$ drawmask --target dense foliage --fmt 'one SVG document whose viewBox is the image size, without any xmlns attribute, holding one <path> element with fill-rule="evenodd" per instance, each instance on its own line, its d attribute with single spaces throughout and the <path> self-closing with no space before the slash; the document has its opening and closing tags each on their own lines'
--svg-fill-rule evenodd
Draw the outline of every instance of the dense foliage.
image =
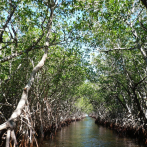
<svg viewBox="0 0 147 147">
<path fill-rule="evenodd" d="M 122 118 L 129 118 L 132 125 L 140 124 L 146 129 L 147 117 L 147 82 L 146 78 L 147 68 L 147 25 L 146 23 L 147 13 L 146 9 L 147 5 L 145 0 L 130 0 L 90 0 L 86 1 L 74 0 L 61 1 L 55 0 L 39 0 L 35 1 L 29 0 L 2 0 L 0 7 L 0 115 L 0 124 L 1 136 L 7 130 L 7 138 L 4 142 L 8 147 L 10 142 L 16 146 L 17 140 L 15 137 L 16 132 L 22 146 L 29 145 L 31 146 L 36 138 L 34 131 L 40 130 L 40 133 L 43 138 L 45 132 L 52 126 L 57 129 L 60 123 L 70 118 L 76 119 L 85 113 L 95 112 L 97 116 L 106 119 L 116 119 L 118 116 Z M 90 64 L 86 59 L 90 57 Z M 19 135 L 25 137 L 19 138 Z"/>
</svg>

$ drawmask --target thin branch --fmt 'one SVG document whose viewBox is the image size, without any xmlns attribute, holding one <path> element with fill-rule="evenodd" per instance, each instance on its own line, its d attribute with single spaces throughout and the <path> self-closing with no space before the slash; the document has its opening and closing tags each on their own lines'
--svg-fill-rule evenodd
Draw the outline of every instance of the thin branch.
<svg viewBox="0 0 147 147">
<path fill-rule="evenodd" d="M 136 86 L 134 86 L 135 88 L 144 81 L 147 77 L 147 76 L 145 77 L 137 83 L 133 84 Z"/>
<path fill-rule="evenodd" d="M 3 40 L 3 34 L 6 28 L 12 17 L 15 11 L 17 6 L 13 6 L 13 10 L 9 16 L 8 16 L 7 20 L 2 29 L 0 36 L 0 42 L 3 42 L 2 38 Z"/>
<path fill-rule="evenodd" d="M 17 52 L 12 54 L 9 56 L 5 57 L 2 59 L 0 61 L 2 63 L 12 59 L 18 56 L 23 54 L 25 52 L 23 51 L 22 51 L 18 53 Z"/>
<path fill-rule="evenodd" d="M 147 28 L 142 24 L 144 23 L 140 22 L 141 25 L 144 30 L 147 31 Z"/>
<path fill-rule="evenodd" d="M 0 50 L 3 50 L 4 49 L 12 43 L 10 43 L 2 47 L 0 45 Z"/>
<path fill-rule="evenodd" d="M 106 52 L 106 53 L 117 50 L 133 50 L 138 48 L 134 47 L 132 48 L 117 48 L 105 50 L 102 50 L 96 49 L 101 52 Z"/>
<path fill-rule="evenodd" d="M 40 37 L 39 37 L 35 43 L 32 43 L 34 44 L 29 47 L 27 47 L 29 48 L 23 51 L 21 51 L 17 53 L 17 52 L 12 54 L 9 56 L 5 57 L 2 59 L 0 61 L 2 63 L 12 59 L 23 54 L 23 53 L 27 53 L 32 50 L 33 50 L 35 45 L 36 45 L 40 42 L 44 35 L 44 31 Z"/>
</svg>

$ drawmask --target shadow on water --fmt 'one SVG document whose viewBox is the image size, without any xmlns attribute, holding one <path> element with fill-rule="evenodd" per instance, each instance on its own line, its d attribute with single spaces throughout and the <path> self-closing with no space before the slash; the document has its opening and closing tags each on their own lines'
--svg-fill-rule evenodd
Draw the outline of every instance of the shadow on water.
<svg viewBox="0 0 147 147">
<path fill-rule="evenodd" d="M 140 146 L 136 144 L 131 139 L 123 138 L 118 137 L 113 131 L 103 127 L 95 124 L 95 120 L 89 117 L 87 117 L 83 120 L 78 122 L 74 122 L 69 125 L 68 127 L 63 127 L 60 132 L 59 130 L 56 135 L 52 140 L 45 140 L 42 147 L 142 147 L 140 144 Z"/>
</svg>

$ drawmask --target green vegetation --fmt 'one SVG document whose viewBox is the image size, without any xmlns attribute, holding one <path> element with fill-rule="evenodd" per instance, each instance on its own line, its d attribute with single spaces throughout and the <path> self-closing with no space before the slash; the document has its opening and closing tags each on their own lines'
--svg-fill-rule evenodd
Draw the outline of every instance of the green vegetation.
<svg viewBox="0 0 147 147">
<path fill-rule="evenodd" d="M 43 138 L 46 132 L 52 128 L 56 131 L 63 122 L 82 117 L 86 113 L 95 113 L 96 117 L 111 121 L 119 118 L 124 124 L 127 120 L 123 118 L 129 119 L 128 124 L 134 126 L 139 125 L 146 129 L 147 119 L 147 44 L 147 18 L 147 3 L 143 0 L 88 0 L 60 0 L 9 0 L 11 1 L 3 0 L 0 6 L 0 125 L 0 139 L 6 147 L 18 144 L 21 146 L 31 146 L 36 143 L 37 146 L 35 131 Z M 4 140 L 2 135 L 6 132 L 7 136 Z M 89 63 L 87 59 L 91 54 L 91 59 Z"/>
</svg>

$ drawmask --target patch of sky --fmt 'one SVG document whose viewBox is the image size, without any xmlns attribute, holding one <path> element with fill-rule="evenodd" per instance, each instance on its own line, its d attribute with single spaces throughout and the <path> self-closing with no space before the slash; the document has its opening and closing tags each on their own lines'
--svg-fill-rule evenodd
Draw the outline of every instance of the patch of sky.
<svg viewBox="0 0 147 147">
<path fill-rule="evenodd" d="M 55 15 L 59 18 L 55 25 L 53 25 L 53 29 L 52 27 L 53 32 L 59 32 L 61 31 L 62 33 L 60 37 L 62 38 L 66 37 L 64 36 L 65 34 L 70 35 L 66 33 L 70 30 L 66 30 L 71 26 L 72 27 L 75 23 L 79 25 L 83 18 L 84 11 L 78 10 L 74 11 L 74 13 L 66 13 L 63 15 L 58 12 L 59 9 L 58 8 L 56 12 L 55 10 Z M 44 11 L 48 8 L 45 6 L 42 7 L 44 8 L 39 8 L 38 10 L 38 6 L 37 2 L 24 3 L 22 0 L 18 5 L 17 8 L 17 10 L 23 10 L 25 13 L 25 9 L 29 10 L 34 15 L 27 16 L 25 24 L 20 26 L 20 22 L 15 22 L 13 28 L 14 26 L 15 30 L 18 30 L 18 39 L 20 35 L 21 36 L 26 35 L 21 31 L 21 27 L 25 26 L 27 23 L 29 26 L 29 23 L 33 22 L 38 12 L 39 14 L 44 13 L 41 11 Z M 89 62 L 92 62 L 94 55 L 97 55 L 97 52 L 94 51 L 94 48 L 90 47 L 90 46 L 88 43 L 84 42 L 79 42 L 79 45 L 81 52 L 84 52 L 83 57 L 84 58 Z M 82 38 L 86 35 L 92 36 L 90 31 L 82 31 L 78 30 L 78 31 L 74 28 L 72 28 L 72 32 L 75 36 L 72 37 Z M 67 39 L 69 43 L 67 46 L 68 48 L 72 48 L 79 40 L 74 41 L 71 43 L 69 42 L 73 39 L 67 36 Z M 9 14 L 7 11 L 3 11 L 1 17 L 4 17 L 5 19 L 6 20 Z M 7 32 L 11 32 L 12 35 L 14 35 L 12 30 L 12 26 L 9 24 L 6 30 Z M 37 19 L 40 25 L 41 24 L 44 18 L 40 15 Z M 73 8 L 69 5 L 68 7 L 64 8 L 64 10 L 66 9 L 69 11 Z M 15 17 L 19 17 L 19 15 L 15 14 Z M 1 23 L 1 27 L 3 26 L 5 22 L 3 23 Z M 38 28 L 38 25 L 34 25 L 34 27 Z M 67 0 L 66 2 L 71 2 L 71 0 Z M 59 4 L 60 3 L 63 1 L 59 0 Z M 15 21 L 15 20 L 13 17 L 12 19 Z M 55 27 L 58 25 L 58 28 Z M 57 16 L 60 15 L 60 17 Z M 65 26 L 63 25 L 66 24 Z M 9 26 L 9 30 L 8 28 Z M 62 5 L 61 6 L 62 8 Z M 61 11 L 62 13 L 62 10 Z"/>
</svg>

